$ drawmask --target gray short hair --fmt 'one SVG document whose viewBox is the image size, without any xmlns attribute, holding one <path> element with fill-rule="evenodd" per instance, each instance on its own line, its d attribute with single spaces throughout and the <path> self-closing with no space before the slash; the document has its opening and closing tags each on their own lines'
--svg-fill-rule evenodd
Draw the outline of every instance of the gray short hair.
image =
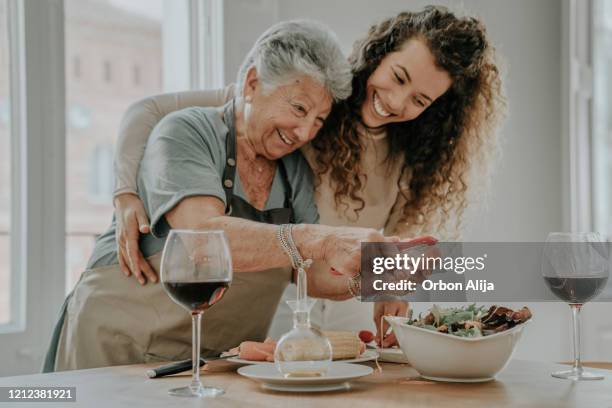
<svg viewBox="0 0 612 408">
<path fill-rule="evenodd" d="M 242 94 L 244 82 L 249 69 L 254 66 L 257 71 L 257 75 L 263 86 L 267 90 L 286 84 L 297 76 L 302 75 L 313 78 L 329 91 L 335 101 L 346 99 L 351 93 L 351 86 L 352 76 L 350 66 L 341 49 L 335 34 L 327 27 L 319 23 L 308 20 L 294 20 L 275 24 L 263 33 L 255 43 L 244 60 L 238 74 L 238 93 Z"/>
</svg>

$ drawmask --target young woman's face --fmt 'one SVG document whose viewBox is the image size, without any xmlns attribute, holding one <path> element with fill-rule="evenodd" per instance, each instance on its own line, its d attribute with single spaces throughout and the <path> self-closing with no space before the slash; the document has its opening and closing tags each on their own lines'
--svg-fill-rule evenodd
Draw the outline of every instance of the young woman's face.
<svg viewBox="0 0 612 408">
<path fill-rule="evenodd" d="M 416 118 L 439 97 L 445 93 L 451 85 L 451 79 L 448 73 L 436 66 L 434 57 L 425 43 L 420 39 L 409 39 L 400 50 L 386 55 L 378 66 L 368 79 L 366 87 L 366 98 L 361 108 L 362 119 L 365 125 L 371 128 L 377 128 L 391 123 L 408 121 Z"/>
</svg>

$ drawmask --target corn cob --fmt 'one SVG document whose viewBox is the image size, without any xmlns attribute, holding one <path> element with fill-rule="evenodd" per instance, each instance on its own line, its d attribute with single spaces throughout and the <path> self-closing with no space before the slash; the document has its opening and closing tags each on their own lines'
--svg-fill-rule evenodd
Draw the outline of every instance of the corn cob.
<svg viewBox="0 0 612 408">
<path fill-rule="evenodd" d="M 355 358 L 362 354 L 365 349 L 365 345 L 359 338 L 355 332 L 347 331 L 323 331 L 323 335 L 327 337 L 331 343 L 333 360 L 346 359 Z"/>
</svg>

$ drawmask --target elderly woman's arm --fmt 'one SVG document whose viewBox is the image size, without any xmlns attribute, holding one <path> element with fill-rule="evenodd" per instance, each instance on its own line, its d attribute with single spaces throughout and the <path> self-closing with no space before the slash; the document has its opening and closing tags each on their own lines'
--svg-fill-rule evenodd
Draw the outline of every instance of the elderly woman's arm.
<svg viewBox="0 0 612 408">
<path fill-rule="evenodd" d="M 140 233 L 149 233 L 149 221 L 141 199 L 137 195 L 136 179 L 138 171 L 150 133 L 160 120 L 168 114 L 178 110 L 193 106 L 222 106 L 226 101 L 234 96 L 234 84 L 225 88 L 214 90 L 189 91 L 156 95 L 142 99 L 132 104 L 123 116 L 120 126 L 114 160 L 115 180 L 114 202 L 117 225 L 116 232 L 116 237 L 118 248 L 118 258 L 120 266 L 126 276 L 133 274 L 140 283 L 144 284 L 148 281 L 157 282 L 157 275 L 142 254 L 138 246 Z"/>
<path fill-rule="evenodd" d="M 259 271 L 271 268 L 290 266 L 290 260 L 279 244 L 276 237 L 278 226 L 256 222 L 224 215 L 225 204 L 216 197 L 195 196 L 184 199 L 165 215 L 170 228 L 187 229 L 220 229 L 225 231 L 232 255 L 233 267 L 236 272 L 244 272 Z M 357 275 L 360 270 L 360 249 L 362 241 L 378 241 L 395 242 L 396 238 L 386 237 L 373 229 L 357 228 L 337 228 L 319 225 L 299 224 L 293 227 L 293 238 L 299 251 L 304 258 L 323 261 L 347 275 Z M 328 290 L 329 297 L 334 297 L 333 290 Z"/>
<path fill-rule="evenodd" d="M 206 110 L 191 108 L 168 115 L 155 129 L 148 143 L 139 172 L 139 192 L 150 215 L 152 235 L 157 238 L 164 238 L 171 229 L 220 229 L 226 232 L 232 256 L 233 266 L 236 272 L 251 272 L 290 265 L 290 258 L 283 250 L 276 237 L 278 226 L 225 215 L 227 195 L 223 187 L 222 179 L 226 162 L 226 129 L 218 110 Z M 361 241 L 395 241 L 372 229 L 356 228 L 340 228 L 311 224 L 317 219 L 299 204 L 303 200 L 294 194 L 294 209 L 303 208 L 295 213 L 298 223 L 293 226 L 293 239 L 302 257 L 323 261 L 348 276 L 357 275 L 360 269 Z M 287 166 L 290 170 L 296 163 L 289 160 Z M 305 185 L 297 189 L 303 192 L 309 187 Z"/>
</svg>

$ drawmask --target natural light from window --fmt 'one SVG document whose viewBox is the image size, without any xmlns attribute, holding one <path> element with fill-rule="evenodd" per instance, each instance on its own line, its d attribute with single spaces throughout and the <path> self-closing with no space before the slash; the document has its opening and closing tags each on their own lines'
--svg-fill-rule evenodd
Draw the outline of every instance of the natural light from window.
<svg viewBox="0 0 612 408">
<path fill-rule="evenodd" d="M 67 196 L 66 209 L 67 235 L 66 239 L 67 291 L 71 290 L 86 266 L 97 235 L 103 233 L 110 225 L 113 211 L 112 194 L 114 186 L 113 163 L 113 152 L 122 115 L 130 104 L 143 97 L 162 92 L 162 10 L 163 0 L 65 0 L 66 76 L 66 99 L 67 159 L 66 178 Z"/>
<path fill-rule="evenodd" d="M 10 240 L 11 218 L 10 208 L 11 202 L 11 164 L 10 121 L 9 81 L 9 61 L 7 5 L 7 0 L 0 0 L 0 325 L 10 322 L 10 306 L 11 298 L 10 294 L 11 280 Z"/>
<path fill-rule="evenodd" d="M 608 0 L 595 0 L 594 5 L 594 37 L 593 41 L 594 47 L 593 59 L 594 101 L 594 114 L 592 147 L 593 167 L 593 191 L 594 225 L 595 229 L 605 234 L 612 235 L 612 185 L 611 181 L 612 171 L 612 2 Z"/>
</svg>

